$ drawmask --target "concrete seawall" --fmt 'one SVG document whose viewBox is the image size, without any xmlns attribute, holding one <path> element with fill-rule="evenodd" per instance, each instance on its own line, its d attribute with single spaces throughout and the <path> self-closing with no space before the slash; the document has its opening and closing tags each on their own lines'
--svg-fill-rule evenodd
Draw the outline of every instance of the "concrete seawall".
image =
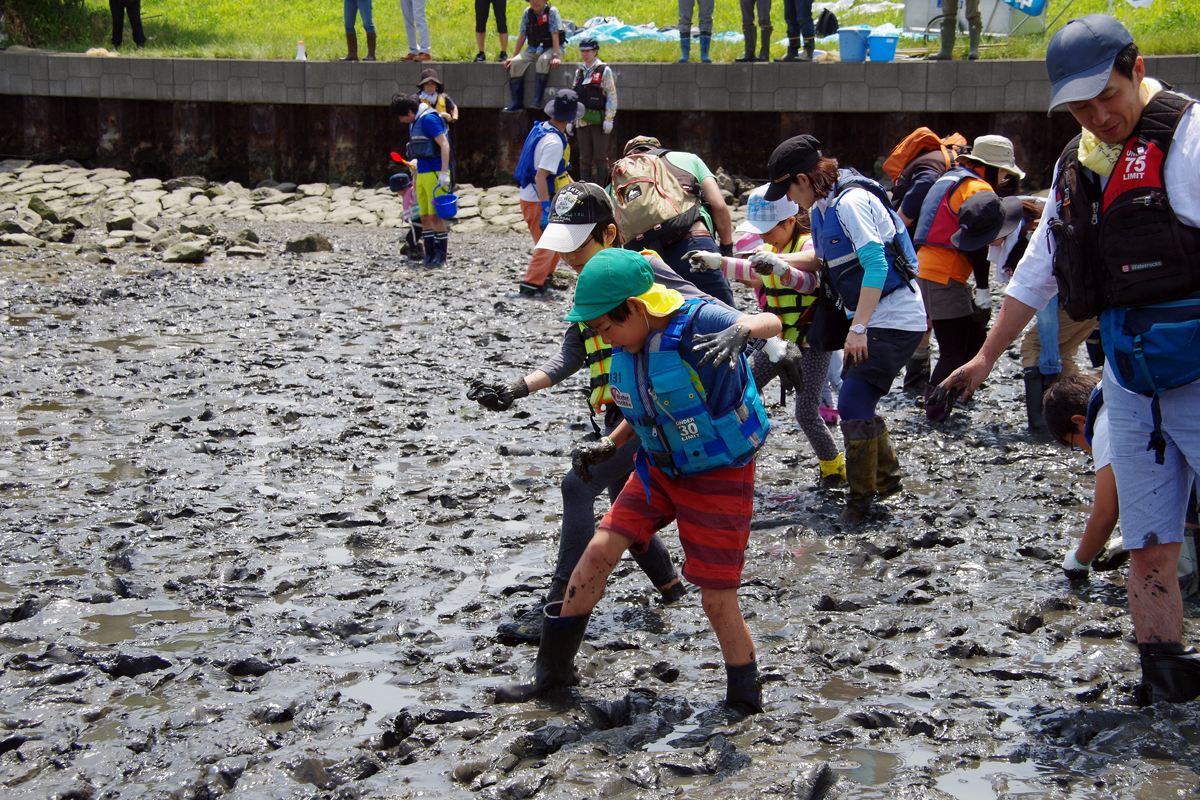
<svg viewBox="0 0 1200 800">
<path fill-rule="evenodd" d="M 12 50 L 0 52 L 0 153 L 45 159 L 70 158 L 98 165 L 120 166 L 144 177 L 166 177 L 193 172 L 250 183 L 261 178 L 376 182 L 388 173 L 388 152 L 404 143 L 407 132 L 387 115 L 386 106 L 394 91 L 412 91 L 422 69 L 433 65 L 464 113 L 451 134 L 462 179 L 487 183 L 511 174 L 521 142 L 537 113 L 502 114 L 497 110 L 508 102 L 507 73 L 497 64 L 362 63 L 99 57 Z M 983 61 L 810 64 L 615 63 L 620 105 L 613 147 L 633 134 L 652 133 L 672 147 L 693 151 L 731 172 L 761 175 L 767 154 L 784 137 L 807 131 L 819 136 L 831 154 L 863 170 L 917 124 L 927 124 L 940 132 L 1001 133 L 1013 139 L 1034 183 L 1045 180 L 1053 160 L 1076 127 L 1066 113 L 1046 118 L 1049 87 L 1041 60 Z M 1200 56 L 1147 57 L 1147 71 L 1189 93 L 1200 92 Z M 573 66 L 555 72 L 552 87 L 565 86 L 574 73 Z"/>
</svg>

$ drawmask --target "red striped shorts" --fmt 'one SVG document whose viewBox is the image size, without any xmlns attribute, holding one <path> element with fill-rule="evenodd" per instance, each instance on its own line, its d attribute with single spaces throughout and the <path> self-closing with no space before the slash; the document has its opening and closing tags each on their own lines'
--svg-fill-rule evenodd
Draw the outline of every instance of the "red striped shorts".
<svg viewBox="0 0 1200 800">
<path fill-rule="evenodd" d="M 651 503 L 647 503 L 645 491 L 636 471 L 630 476 L 617 499 L 601 521 L 599 526 L 634 541 L 631 549 L 642 552 L 652 535 L 676 520 L 685 560 L 682 570 L 683 578 L 702 588 L 726 589 L 740 586 L 752 515 L 755 461 L 744 466 L 715 471 L 701 475 L 674 479 L 653 465 L 649 467 Z"/>
</svg>

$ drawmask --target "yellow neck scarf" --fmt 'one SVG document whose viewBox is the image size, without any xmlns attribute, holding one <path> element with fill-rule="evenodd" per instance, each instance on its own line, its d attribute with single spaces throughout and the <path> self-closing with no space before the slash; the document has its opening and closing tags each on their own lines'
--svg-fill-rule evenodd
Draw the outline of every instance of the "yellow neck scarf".
<svg viewBox="0 0 1200 800">
<path fill-rule="evenodd" d="M 1102 142 L 1088 130 L 1084 129 L 1078 146 L 1078 157 L 1081 164 L 1102 177 L 1110 177 L 1124 147 L 1124 143 L 1108 144 Z M 1143 78 L 1140 89 L 1140 94 L 1143 105 L 1163 89 L 1162 84 L 1153 78 Z"/>
</svg>

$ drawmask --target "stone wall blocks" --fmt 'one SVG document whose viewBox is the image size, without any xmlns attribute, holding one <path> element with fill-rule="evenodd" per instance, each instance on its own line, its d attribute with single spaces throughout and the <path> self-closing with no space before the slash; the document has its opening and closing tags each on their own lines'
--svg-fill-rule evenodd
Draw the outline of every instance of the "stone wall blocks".
<svg viewBox="0 0 1200 800">
<path fill-rule="evenodd" d="M 28 58 L 28 73 L 31 78 L 35 80 L 49 80 L 49 56 L 39 53 L 37 54 L 30 54 Z"/>
<path fill-rule="evenodd" d="M 818 107 L 811 109 L 815 111 L 841 111 L 842 88 L 842 84 L 838 83 L 826 83 L 821 90 L 821 99 Z"/>
<path fill-rule="evenodd" d="M 906 112 L 922 112 L 926 111 L 926 101 L 927 95 L 923 92 L 903 92 L 901 100 L 901 111 Z"/>
<path fill-rule="evenodd" d="M 1026 101 L 1026 83 L 1022 81 L 1009 83 L 1004 90 L 1004 110 L 1013 112 L 1025 110 L 1027 106 Z"/>
<path fill-rule="evenodd" d="M 128 74 L 132 76 L 135 80 L 153 80 L 155 76 L 155 72 L 156 60 L 138 58 L 138 59 L 128 59 Z"/>
<path fill-rule="evenodd" d="M 288 87 L 281 82 L 265 82 L 261 84 L 261 102 L 266 103 L 285 103 L 289 101 L 288 94 Z"/>
<path fill-rule="evenodd" d="M 871 90 L 865 83 L 842 83 L 840 89 L 839 110 L 853 112 L 866 112 L 871 110 L 870 102 Z"/>
<path fill-rule="evenodd" d="M 951 92 L 930 92 L 925 95 L 926 101 L 926 111 L 933 112 L 948 111 L 952 111 Z"/>
<path fill-rule="evenodd" d="M 869 87 L 868 106 L 859 110 L 875 112 L 896 112 L 903 111 L 903 103 L 906 92 L 891 85 L 890 87 Z M 843 96 L 843 110 L 852 110 L 845 106 L 845 90 Z"/>
<path fill-rule="evenodd" d="M 985 86 L 976 88 L 975 111 L 980 112 L 1000 112 L 1006 110 L 1006 89 L 1002 86 Z"/>
<path fill-rule="evenodd" d="M 951 101 L 950 110 L 955 110 L 972 111 L 976 110 L 976 103 L 977 89 L 974 87 L 960 87 L 955 89 L 950 93 Z"/>
<path fill-rule="evenodd" d="M 953 61 L 949 62 L 931 62 L 928 66 L 927 91 L 931 93 L 941 93 L 950 92 L 958 86 L 958 66 L 960 62 Z"/>
<path fill-rule="evenodd" d="M 135 79 L 133 81 L 133 86 L 132 93 L 135 98 L 154 100 L 158 99 L 158 83 L 151 79 Z"/>
<path fill-rule="evenodd" d="M 873 88 L 896 87 L 901 86 L 898 82 L 900 73 L 899 65 L 895 63 L 881 63 L 870 65 L 869 69 L 865 69 L 865 78 L 867 85 Z"/>
<path fill-rule="evenodd" d="M 70 75 L 70 61 L 62 58 L 54 58 L 49 61 L 48 68 L 48 80 L 57 82 L 66 80 Z"/>
</svg>

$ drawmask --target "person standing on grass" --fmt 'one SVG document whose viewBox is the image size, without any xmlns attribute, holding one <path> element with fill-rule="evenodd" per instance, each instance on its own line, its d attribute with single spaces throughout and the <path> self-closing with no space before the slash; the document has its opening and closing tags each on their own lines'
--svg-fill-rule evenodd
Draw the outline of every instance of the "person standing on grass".
<svg viewBox="0 0 1200 800">
<path fill-rule="evenodd" d="M 513 56 L 503 61 L 504 67 L 509 71 L 511 103 L 504 111 L 517 112 L 524 110 L 524 76 L 530 65 L 535 65 L 536 81 L 532 107 L 541 107 L 551 70 L 562 63 L 563 28 L 559 11 L 545 0 L 529 0 L 529 5 L 523 13 Z"/>
<path fill-rule="evenodd" d="M 617 95 L 612 70 L 598 58 L 599 45 L 596 39 L 588 37 L 580 41 L 579 46 L 583 65 L 576 73 L 574 87 L 579 100 L 584 104 L 585 112 L 575 129 L 579 146 L 581 180 L 587 182 L 594 181 L 601 185 L 607 184 L 608 166 L 607 153 L 617 107 Z"/>
<path fill-rule="evenodd" d="M 784 13 L 787 29 L 788 42 L 786 56 L 775 60 L 781 62 L 813 62 L 815 51 L 815 28 L 812 16 L 812 0 L 783 0 Z M 801 44 L 803 48 L 803 55 L 800 54 Z"/>
<path fill-rule="evenodd" d="M 475 6 L 477 55 L 473 61 L 477 63 L 486 61 L 485 46 L 486 31 L 489 9 L 494 9 L 497 31 L 500 41 L 500 51 L 497 61 L 502 62 L 507 61 L 508 34 L 506 8 L 507 0 L 475 0 Z"/>
<path fill-rule="evenodd" d="M 700 61 L 704 63 L 712 63 L 709 53 L 712 36 L 713 20 L 715 0 L 678 0 L 679 19 L 677 28 L 680 38 L 681 57 L 677 60 L 681 63 L 688 62 L 690 58 L 693 9 L 698 5 L 699 19 Z"/>
<path fill-rule="evenodd" d="M 132 37 L 137 47 L 142 48 L 147 41 L 143 30 L 140 10 L 141 0 L 109 0 L 110 10 L 112 18 L 112 42 L 114 49 L 119 49 L 122 43 L 123 38 L 124 18 L 127 12 L 129 17 Z"/>
<path fill-rule="evenodd" d="M 341 61 L 358 61 L 358 45 L 355 28 L 355 17 L 361 15 L 362 24 L 367 38 L 368 54 L 361 60 L 366 61 L 376 61 L 376 30 L 373 23 L 372 10 L 372 0 L 344 0 L 344 19 L 347 47 L 347 55 Z"/>
<path fill-rule="evenodd" d="M 425 9 L 425 0 L 399 0 L 405 24 L 409 52 L 401 61 L 431 61 L 431 44 Z"/>
</svg>

